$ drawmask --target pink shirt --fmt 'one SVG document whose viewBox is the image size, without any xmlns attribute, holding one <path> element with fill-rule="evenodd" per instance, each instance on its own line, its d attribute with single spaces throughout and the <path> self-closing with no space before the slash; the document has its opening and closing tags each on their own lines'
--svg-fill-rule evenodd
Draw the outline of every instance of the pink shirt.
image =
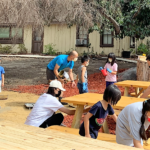
<svg viewBox="0 0 150 150">
<path fill-rule="evenodd" d="M 117 75 L 112 74 L 107 71 L 108 75 L 106 76 L 105 81 L 114 82 L 116 82 L 117 81 L 116 76 Z M 103 67 L 106 69 L 108 68 L 114 72 L 117 72 L 118 68 L 118 66 L 115 62 L 112 67 L 110 63 L 105 63 L 107 64 Z"/>
</svg>

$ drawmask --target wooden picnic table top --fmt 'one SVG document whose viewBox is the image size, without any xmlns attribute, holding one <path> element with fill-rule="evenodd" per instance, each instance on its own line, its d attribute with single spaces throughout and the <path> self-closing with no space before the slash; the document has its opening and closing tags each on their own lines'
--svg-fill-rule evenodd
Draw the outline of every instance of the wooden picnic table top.
<svg viewBox="0 0 150 150">
<path fill-rule="evenodd" d="M 148 88 L 150 86 L 150 82 L 144 81 L 136 81 L 130 80 L 127 80 L 119 82 L 113 83 L 118 86 L 131 87 L 131 86 L 134 87 L 138 87 L 141 88 L 139 87 L 144 88 Z"/>
<path fill-rule="evenodd" d="M 112 143 L 107 142 L 84 137 L 61 132 L 53 130 L 48 130 L 37 127 L 30 126 L 22 124 L 18 124 L 16 123 L 3 120 L 1 120 L 0 123 L 0 149 L 3 150 L 54 150 L 100 150 L 98 149 L 105 150 L 110 150 L 108 149 L 115 150 L 123 150 L 130 149 L 128 150 L 133 150 L 136 148 L 128 147 L 123 145 Z"/>
<path fill-rule="evenodd" d="M 91 106 L 98 102 L 99 101 L 103 99 L 103 94 L 91 93 L 83 93 L 85 94 L 81 94 L 69 97 L 64 98 L 60 101 L 68 103 L 72 103 L 76 105 L 87 105 Z M 147 99 L 140 98 L 130 97 L 122 96 L 120 101 L 116 104 L 118 105 L 113 106 L 114 109 L 122 109 L 128 105 L 132 103 L 144 101 Z"/>
</svg>

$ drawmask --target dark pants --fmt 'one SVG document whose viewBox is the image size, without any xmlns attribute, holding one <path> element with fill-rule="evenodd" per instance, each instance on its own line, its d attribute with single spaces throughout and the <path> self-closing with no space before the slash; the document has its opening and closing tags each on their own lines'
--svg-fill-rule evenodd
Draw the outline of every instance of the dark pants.
<svg viewBox="0 0 150 150">
<path fill-rule="evenodd" d="M 106 81 L 106 88 L 110 85 L 115 83 L 117 82 L 112 82 Z"/>
<path fill-rule="evenodd" d="M 88 93 L 88 83 L 84 84 L 86 85 L 86 89 L 84 91 L 83 89 L 83 84 L 79 83 L 78 82 L 77 86 L 79 90 L 80 95 L 81 94 L 86 93 Z"/>
<path fill-rule="evenodd" d="M 53 125 L 61 125 L 62 121 L 63 123 L 64 116 L 60 113 L 56 114 L 53 115 L 41 124 L 39 127 L 44 128 L 46 128 Z"/>
<path fill-rule="evenodd" d="M 56 78 L 56 77 L 53 70 L 49 70 L 47 66 L 46 72 L 47 78 L 47 80 L 55 80 Z"/>
</svg>

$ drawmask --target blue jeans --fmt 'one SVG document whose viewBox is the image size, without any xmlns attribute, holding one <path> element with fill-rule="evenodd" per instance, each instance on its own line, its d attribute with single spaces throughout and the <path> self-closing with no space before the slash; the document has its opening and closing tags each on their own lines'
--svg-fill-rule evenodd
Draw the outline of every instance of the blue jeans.
<svg viewBox="0 0 150 150">
<path fill-rule="evenodd" d="M 115 83 L 117 82 L 112 82 L 106 81 L 106 88 L 110 85 Z"/>
<path fill-rule="evenodd" d="M 79 90 L 80 95 L 81 94 L 86 93 L 88 93 L 88 83 L 84 84 L 86 85 L 86 89 L 84 91 L 83 89 L 83 85 L 80 83 L 78 83 L 77 86 Z"/>
</svg>

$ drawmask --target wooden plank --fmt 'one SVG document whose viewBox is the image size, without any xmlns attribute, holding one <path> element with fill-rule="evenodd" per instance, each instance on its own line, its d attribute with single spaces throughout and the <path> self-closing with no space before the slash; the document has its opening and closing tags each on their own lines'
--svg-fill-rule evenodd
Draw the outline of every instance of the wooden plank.
<svg viewBox="0 0 150 150">
<path fill-rule="evenodd" d="M 80 126 L 80 121 L 83 113 L 84 107 L 83 105 L 77 105 L 77 106 L 74 118 L 72 124 L 72 128 L 79 128 Z"/>
<path fill-rule="evenodd" d="M 1 121 L 0 124 L 0 142 L 4 144 L 8 142 L 8 146 L 10 143 L 14 143 L 19 145 L 26 146 L 30 147 L 29 150 L 35 149 L 39 150 L 43 150 L 47 149 L 52 150 L 74 150 L 72 149 L 79 150 L 100 150 L 98 149 L 105 150 L 124 150 L 128 149 L 130 150 L 134 150 L 134 148 L 121 145 L 113 143 L 108 143 L 108 142 L 91 139 L 75 135 L 65 133 L 52 130 L 43 129 L 36 127 L 29 126 L 20 124 L 16 124 L 12 122 L 5 121 Z M 20 149 L 22 149 L 21 146 Z"/>
<path fill-rule="evenodd" d="M 55 130 L 62 132 L 68 133 L 76 135 L 79 135 L 79 130 L 77 129 L 70 128 L 58 126 L 52 126 L 46 129 L 50 129 Z M 97 139 L 100 140 L 109 142 L 114 143 L 116 143 L 116 135 L 108 134 L 104 133 L 100 133 L 99 131 Z M 150 140 L 146 143 L 144 140 L 143 145 L 145 149 L 150 149 Z"/>
<path fill-rule="evenodd" d="M 136 81 L 130 80 L 127 80 L 119 82 L 113 83 L 118 86 L 129 87 L 137 87 L 146 89 L 147 88 L 150 86 L 150 82 L 146 81 Z"/>
</svg>

